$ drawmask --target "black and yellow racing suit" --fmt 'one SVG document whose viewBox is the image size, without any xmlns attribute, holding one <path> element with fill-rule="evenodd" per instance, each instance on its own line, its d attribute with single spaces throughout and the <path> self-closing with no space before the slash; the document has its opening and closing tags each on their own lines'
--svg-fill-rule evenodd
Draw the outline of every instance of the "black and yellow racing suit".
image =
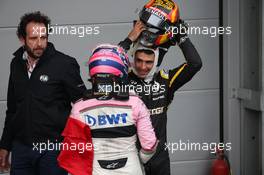
<svg viewBox="0 0 264 175">
<path fill-rule="evenodd" d="M 159 141 L 159 145 L 156 154 L 150 159 L 145 166 L 146 175 L 170 175 L 170 163 L 168 150 L 166 149 L 167 135 L 167 111 L 168 107 L 173 100 L 175 91 L 177 90 L 186 83 L 191 80 L 194 75 L 200 70 L 202 66 L 202 62 L 200 57 L 197 51 L 188 37 L 184 42 L 179 45 L 187 62 L 173 69 L 167 71 L 163 70 L 158 71 L 153 77 L 152 81 L 148 83 L 138 77 L 133 71 L 129 73 L 129 78 L 130 84 L 134 85 L 137 93 L 143 101 L 149 110 L 151 115 L 151 120 L 157 137 Z M 128 51 L 132 43 L 127 37 L 125 40 L 120 42 L 119 45 Z M 163 57 L 168 49 L 164 48 L 159 48 L 159 57 Z M 143 87 L 143 90 L 139 87 Z"/>
</svg>

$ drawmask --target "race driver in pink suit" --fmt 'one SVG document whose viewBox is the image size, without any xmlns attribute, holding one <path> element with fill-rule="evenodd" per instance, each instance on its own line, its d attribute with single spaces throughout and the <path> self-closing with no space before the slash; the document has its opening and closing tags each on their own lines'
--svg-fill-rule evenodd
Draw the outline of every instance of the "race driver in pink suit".
<svg viewBox="0 0 264 175">
<path fill-rule="evenodd" d="M 63 134 L 65 138 L 63 144 L 82 143 L 88 145 L 84 151 L 79 150 L 75 151 L 62 149 L 61 153 L 58 159 L 60 166 L 73 175 L 143 175 L 140 162 L 146 163 L 156 151 L 157 141 L 150 119 L 150 115 L 145 105 L 136 95 L 132 95 L 127 85 L 128 81 L 127 79 L 129 66 L 129 62 L 128 57 L 125 52 L 121 47 L 107 44 L 104 44 L 97 47 L 94 51 L 88 62 L 90 75 L 92 84 L 92 90 L 85 95 L 82 99 L 75 103 Z M 137 137 L 139 140 L 142 148 L 139 152 L 136 147 Z M 93 149 L 89 145 L 92 141 Z"/>
</svg>

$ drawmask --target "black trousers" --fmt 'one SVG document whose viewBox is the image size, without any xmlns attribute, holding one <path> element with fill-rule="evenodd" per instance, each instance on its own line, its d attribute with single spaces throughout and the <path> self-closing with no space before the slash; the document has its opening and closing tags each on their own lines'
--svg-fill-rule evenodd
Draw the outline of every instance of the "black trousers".
<svg viewBox="0 0 264 175">
<path fill-rule="evenodd" d="M 26 145 L 20 142 L 16 141 L 14 141 L 12 146 L 11 165 L 11 170 L 10 175 L 67 175 L 67 172 L 60 168 L 57 162 L 57 157 L 60 151 L 56 150 L 47 150 L 40 153 L 41 152 L 32 149 L 33 147 L 29 145 Z"/>
<path fill-rule="evenodd" d="M 170 162 L 169 155 L 168 151 L 164 151 L 164 150 L 154 155 L 148 163 L 144 165 L 146 175 L 170 175 Z"/>
</svg>

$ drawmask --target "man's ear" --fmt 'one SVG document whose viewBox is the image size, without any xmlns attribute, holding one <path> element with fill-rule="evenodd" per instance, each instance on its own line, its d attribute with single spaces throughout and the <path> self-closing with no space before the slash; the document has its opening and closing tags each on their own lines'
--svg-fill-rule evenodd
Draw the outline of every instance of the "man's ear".
<svg viewBox="0 0 264 175">
<path fill-rule="evenodd" d="M 25 38 L 21 36 L 19 38 L 20 43 L 24 46 L 25 44 Z"/>
</svg>

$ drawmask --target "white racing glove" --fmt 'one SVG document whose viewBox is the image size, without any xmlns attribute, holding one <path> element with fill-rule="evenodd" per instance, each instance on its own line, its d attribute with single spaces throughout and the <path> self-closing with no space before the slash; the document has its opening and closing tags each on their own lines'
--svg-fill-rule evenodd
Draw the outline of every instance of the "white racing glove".
<svg viewBox="0 0 264 175">
<path fill-rule="evenodd" d="M 154 148 L 150 151 L 144 150 L 142 147 L 139 152 L 139 156 L 140 158 L 142 163 L 145 164 L 149 161 L 156 152 L 156 151 L 159 141 L 157 141 L 154 146 Z"/>
</svg>

